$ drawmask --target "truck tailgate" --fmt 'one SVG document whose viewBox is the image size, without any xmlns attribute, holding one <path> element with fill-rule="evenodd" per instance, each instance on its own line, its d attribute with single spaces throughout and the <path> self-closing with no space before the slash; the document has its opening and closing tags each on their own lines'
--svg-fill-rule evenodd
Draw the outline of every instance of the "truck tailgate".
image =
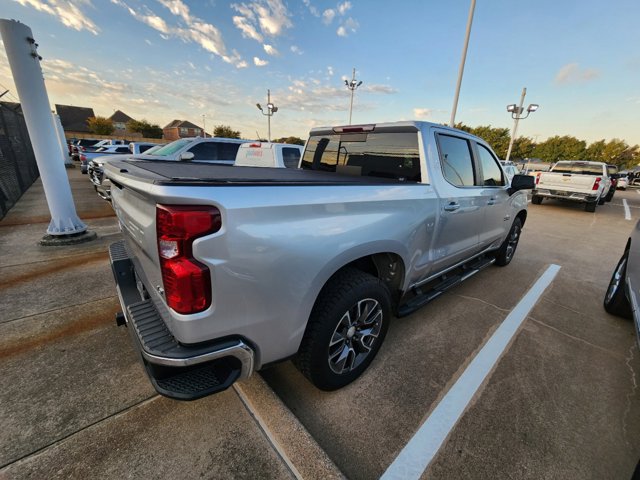
<svg viewBox="0 0 640 480">
<path fill-rule="evenodd" d="M 564 173 L 544 172 L 539 175 L 539 180 L 536 188 L 543 189 L 568 191 L 573 192 L 587 192 L 592 190 L 597 177 L 593 175 L 591 175 Z"/>
</svg>

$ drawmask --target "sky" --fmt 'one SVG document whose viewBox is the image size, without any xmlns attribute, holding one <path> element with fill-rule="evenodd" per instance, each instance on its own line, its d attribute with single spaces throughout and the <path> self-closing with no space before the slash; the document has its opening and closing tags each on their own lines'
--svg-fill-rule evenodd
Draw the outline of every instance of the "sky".
<svg viewBox="0 0 640 480">
<path fill-rule="evenodd" d="M 344 82 L 356 68 L 356 80 L 364 82 L 354 93 L 353 124 L 408 120 L 449 123 L 471 0 L 397 0 L 294 1 L 276 0 L 225 2 L 218 0 L 0 0 L 0 18 L 17 19 L 33 29 L 51 103 L 92 107 L 97 115 L 109 116 L 118 108 L 137 120 L 145 119 L 162 127 L 175 119 L 188 120 L 211 131 L 215 125 L 229 125 L 245 138 L 266 137 L 267 121 L 255 104 L 267 104 L 267 89 L 278 110 L 271 118 L 272 137 L 307 136 L 311 127 L 348 124 L 350 93 Z M 573 135 L 588 142 L 618 138 L 640 145 L 640 2 L 636 0 L 539 0 L 533 1 L 477 0 L 456 118 L 468 126 L 488 125 L 512 129 L 513 121 L 505 106 L 519 102 L 523 87 L 528 88 L 524 104 L 537 103 L 541 107 L 518 125 L 518 134 L 540 142 L 553 135 Z M 0 44 L 0 86 L 11 91 L 3 99 L 16 100 L 17 95 L 4 49 Z"/>
</svg>

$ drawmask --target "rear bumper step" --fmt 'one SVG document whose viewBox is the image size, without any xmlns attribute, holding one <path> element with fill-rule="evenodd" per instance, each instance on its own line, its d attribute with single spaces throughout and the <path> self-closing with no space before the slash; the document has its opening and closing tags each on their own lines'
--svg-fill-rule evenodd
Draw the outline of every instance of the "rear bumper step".
<svg viewBox="0 0 640 480">
<path fill-rule="evenodd" d="M 133 264 L 126 250 L 123 240 L 110 245 L 110 255 L 112 268 L 125 319 L 135 347 L 140 353 L 146 370 L 152 383 L 158 392 L 169 397 L 184 400 L 192 400 L 224 390 L 237 380 L 250 377 L 254 366 L 254 352 L 241 338 L 224 339 L 196 345 L 184 345 L 178 342 L 169 330 L 150 299 L 142 299 L 137 288 Z"/>
</svg>

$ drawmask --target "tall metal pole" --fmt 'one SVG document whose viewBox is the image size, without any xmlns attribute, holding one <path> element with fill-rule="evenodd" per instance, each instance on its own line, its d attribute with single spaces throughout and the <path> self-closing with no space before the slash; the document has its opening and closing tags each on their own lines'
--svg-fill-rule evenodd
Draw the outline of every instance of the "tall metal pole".
<svg viewBox="0 0 640 480">
<path fill-rule="evenodd" d="M 505 160 L 505 161 L 509 161 L 513 145 L 517 131 L 518 124 L 522 114 L 524 101 L 526 94 L 526 88 L 523 88 L 519 105 L 515 114 L 513 127 L 507 154 Z"/>
<path fill-rule="evenodd" d="M 205 118 L 207 116 L 204 114 L 202 115 L 203 121 L 203 138 L 206 138 L 206 122 Z"/>
<path fill-rule="evenodd" d="M 270 121 L 272 114 L 270 104 L 271 106 L 270 91 L 268 88 L 268 99 L 267 106 L 268 114 L 267 112 L 268 122 L 268 141 L 270 144 L 271 140 L 271 130 Z"/>
<path fill-rule="evenodd" d="M 52 113 L 53 122 L 57 132 L 58 136 L 59 143 L 62 153 L 64 160 L 65 167 L 71 167 L 73 164 L 70 156 L 69 155 L 68 147 L 59 115 Z"/>
<path fill-rule="evenodd" d="M 354 66 L 352 74 L 352 79 L 350 83 L 351 96 L 350 100 L 349 121 L 349 125 L 353 124 L 352 123 L 352 111 L 353 107 L 354 93 L 355 89 L 354 86 L 356 83 L 355 78 L 355 74 L 356 70 Z"/>
<path fill-rule="evenodd" d="M 454 127 L 459 96 L 466 59 L 467 51 L 475 8 L 476 0 L 471 0 L 467 25 L 464 46 L 459 71 L 453 106 L 449 126 Z"/>
<path fill-rule="evenodd" d="M 21 104 L 43 185 L 46 198 L 52 219 L 47 229 L 47 234 L 55 236 L 67 236 L 85 232 L 88 228 L 77 216 L 69 182 L 65 169 L 58 137 L 51 114 L 49 100 L 32 31 L 28 26 L 14 20 L 0 19 L 0 32 Z"/>
</svg>

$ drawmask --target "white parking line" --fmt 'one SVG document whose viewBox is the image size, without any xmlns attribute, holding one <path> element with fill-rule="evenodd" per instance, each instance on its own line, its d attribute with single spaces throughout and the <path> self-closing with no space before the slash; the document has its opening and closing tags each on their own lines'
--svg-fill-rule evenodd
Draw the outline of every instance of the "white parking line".
<svg viewBox="0 0 640 480">
<path fill-rule="evenodd" d="M 489 375 L 512 340 L 528 314 L 558 273 L 560 266 L 551 264 L 506 318 L 474 358 L 456 382 L 450 389 L 382 476 L 380 480 L 400 479 L 404 480 L 419 479 L 434 458 L 484 381 Z"/>
<path fill-rule="evenodd" d="M 623 203 L 625 214 L 625 219 L 627 220 L 631 220 L 631 216 L 630 209 L 628 203 L 626 199 L 623 199 Z"/>
</svg>

